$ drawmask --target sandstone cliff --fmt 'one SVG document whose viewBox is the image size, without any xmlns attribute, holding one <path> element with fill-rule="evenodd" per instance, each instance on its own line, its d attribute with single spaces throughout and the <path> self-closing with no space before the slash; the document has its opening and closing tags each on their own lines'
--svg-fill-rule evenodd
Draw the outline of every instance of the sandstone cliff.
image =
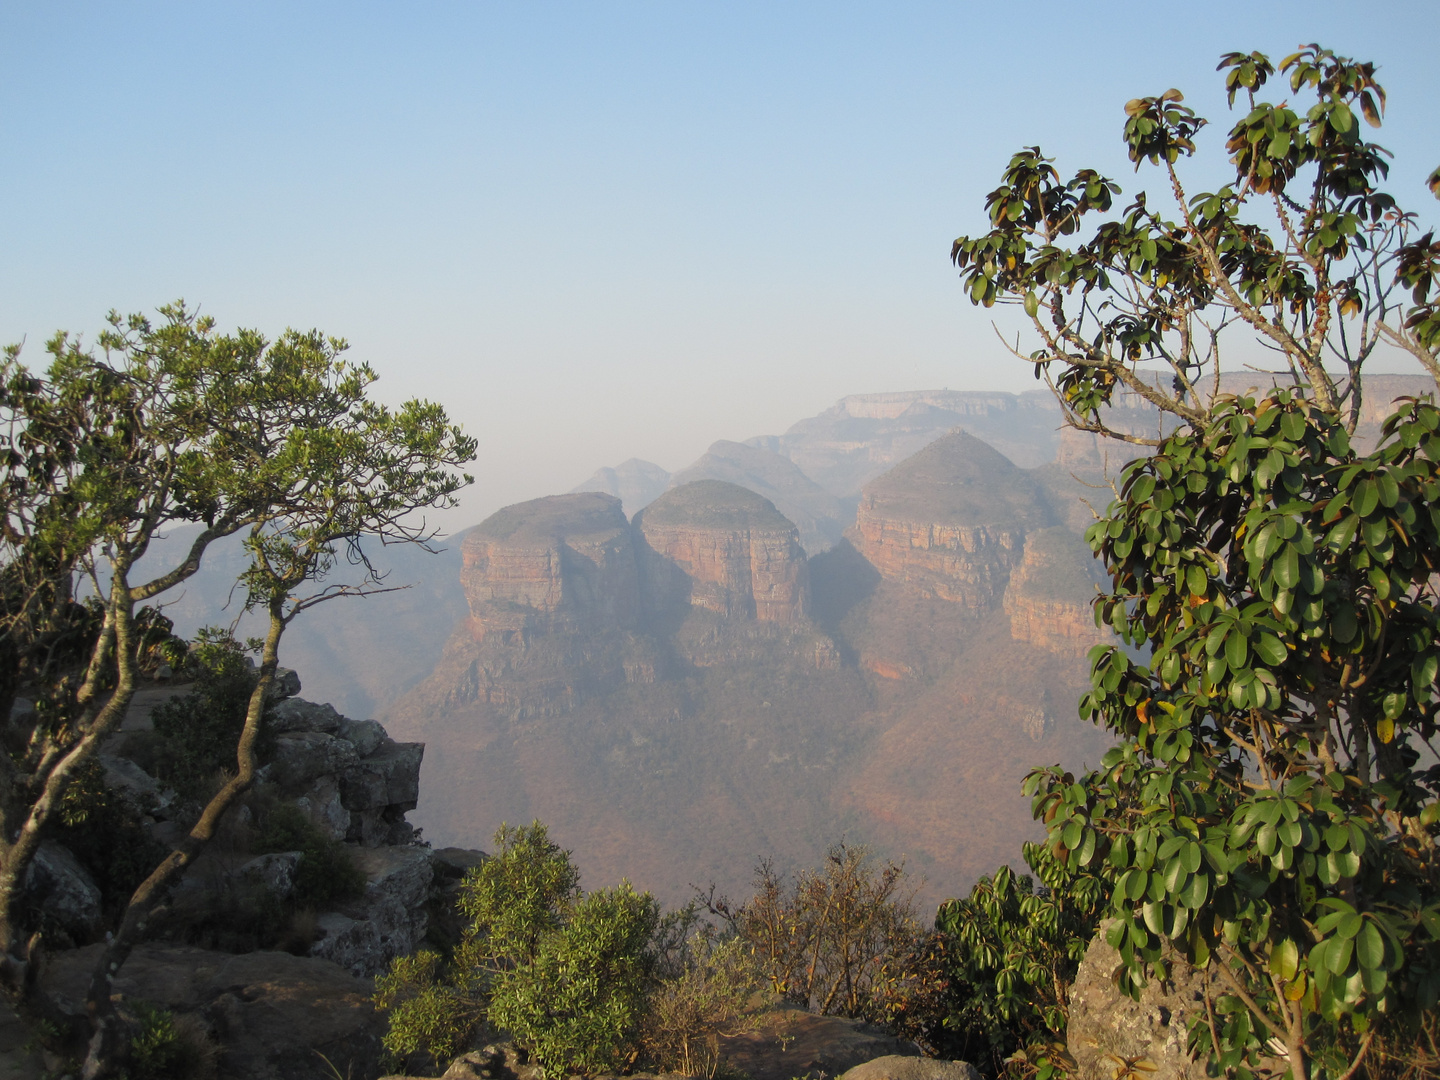
<svg viewBox="0 0 1440 1080">
<path fill-rule="evenodd" d="M 989 609 L 1001 599 L 1011 573 L 1023 557 L 1025 530 L 1047 526 L 1054 517 L 1037 482 L 994 449 L 961 430 L 941 438 L 866 487 L 861 497 L 856 524 L 857 548 L 882 576 L 908 585 L 922 593 L 955 602 L 977 611 Z"/>
<path fill-rule="evenodd" d="M 1035 531 L 1026 538 L 1023 560 L 1012 574 L 1003 602 L 1013 638 L 1054 653 L 1083 657 L 1092 646 L 1106 639 L 1106 634 L 1095 625 L 1091 603 L 1100 583 L 1099 567 L 1082 538 L 1065 527 L 1054 527 Z"/>
<path fill-rule="evenodd" d="M 647 601 L 656 613 L 693 605 L 729 618 L 752 618 L 765 623 L 795 624 L 805 619 L 809 607 L 808 571 L 796 528 L 769 501 L 737 485 L 717 480 L 700 480 L 669 491 L 636 516 L 635 529 L 641 538 Z"/>
</svg>

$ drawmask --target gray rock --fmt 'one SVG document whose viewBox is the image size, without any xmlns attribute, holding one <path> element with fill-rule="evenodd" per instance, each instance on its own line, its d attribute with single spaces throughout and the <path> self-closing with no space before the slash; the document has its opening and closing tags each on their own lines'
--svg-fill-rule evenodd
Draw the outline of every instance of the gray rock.
<svg viewBox="0 0 1440 1080">
<path fill-rule="evenodd" d="M 24 883 L 24 900 L 39 909 L 44 922 L 53 930 L 61 931 L 77 942 L 85 942 L 99 932 L 102 921 L 102 895 L 92 878 L 69 850 L 52 840 L 41 841 L 26 872 Z"/>
<path fill-rule="evenodd" d="M 103 771 L 106 786 L 114 790 L 121 790 L 133 796 L 160 798 L 161 788 L 158 781 L 130 759 L 106 754 L 98 754 L 97 759 Z"/>
<path fill-rule="evenodd" d="M 479 866 L 490 857 L 484 851 L 451 847 L 431 849 L 430 858 L 437 877 L 456 879 L 462 877 L 466 872 Z"/>
<path fill-rule="evenodd" d="M 299 850 L 261 855 L 240 866 L 235 873 L 258 882 L 280 899 L 288 897 L 294 890 L 296 873 L 303 855 Z"/>
<path fill-rule="evenodd" d="M 384 970 L 393 958 L 412 953 L 422 942 L 428 925 L 427 902 L 433 877 L 428 850 L 416 847 L 357 848 L 352 855 L 367 879 L 364 898 L 317 917 L 317 929 L 321 936 L 310 948 L 310 955 L 334 961 L 358 976 L 372 976 Z"/>
<path fill-rule="evenodd" d="M 326 775 L 316 779 L 308 792 L 295 800 L 295 804 L 310 817 L 311 821 L 333 840 L 345 840 L 351 828 L 352 814 L 342 803 L 339 780 L 335 777 Z"/>
<path fill-rule="evenodd" d="M 301 692 L 301 682 L 297 673 L 292 669 L 281 667 L 276 670 L 269 692 L 268 697 L 269 702 L 278 702 L 294 697 Z"/>
<path fill-rule="evenodd" d="M 37 717 L 35 703 L 29 699 L 18 697 L 13 700 L 10 715 L 10 723 L 17 726 L 27 726 L 34 723 Z"/>
<path fill-rule="evenodd" d="M 886 1055 L 853 1067 L 841 1075 L 840 1080 L 981 1080 L 979 1071 L 967 1061 L 949 1061 L 898 1055 Z"/>
<path fill-rule="evenodd" d="M 1067 1047 L 1076 1062 L 1075 1080 L 1114 1080 L 1117 1061 L 1148 1060 L 1154 1068 L 1144 1073 L 1146 1080 L 1205 1080 L 1205 1064 L 1191 1059 L 1186 1050 L 1188 1022 L 1198 1014 L 1203 1016 L 1206 973 L 1191 968 L 1180 956 L 1169 956 L 1171 978 L 1164 984 L 1151 979 L 1136 1002 L 1121 992 L 1113 976 L 1122 964 L 1118 952 L 1107 943 L 1104 926 L 1090 944 L 1071 987 Z"/>
<path fill-rule="evenodd" d="M 354 721 L 344 718 L 338 731 L 338 736 L 352 744 L 362 759 L 374 751 L 387 739 L 387 733 L 381 724 L 375 720 Z"/>
<path fill-rule="evenodd" d="M 269 777 L 285 789 L 299 792 L 319 778 L 344 773 L 358 762 L 353 745 L 345 741 L 315 730 L 297 730 L 283 733 L 276 737 L 275 756 L 269 768 Z"/>
<path fill-rule="evenodd" d="M 203 1020 L 221 1042 L 220 1080 L 333 1080 L 334 1075 L 365 1078 L 378 1074 L 385 1019 L 376 1015 L 370 1001 L 371 985 L 325 961 L 278 952 L 256 952 L 238 955 L 142 942 L 116 976 L 114 990 L 120 1000 L 145 1000 L 180 1015 L 191 1015 Z M 42 975 L 42 990 L 73 1017 L 76 1025 L 88 1030 L 84 1007 L 85 995 L 101 944 L 50 955 Z"/>
<path fill-rule="evenodd" d="M 321 732 L 332 735 L 339 731 L 344 718 L 330 704 L 317 704 L 293 697 L 279 702 L 269 711 L 267 721 L 271 730 L 276 733 L 295 732 Z"/>
</svg>

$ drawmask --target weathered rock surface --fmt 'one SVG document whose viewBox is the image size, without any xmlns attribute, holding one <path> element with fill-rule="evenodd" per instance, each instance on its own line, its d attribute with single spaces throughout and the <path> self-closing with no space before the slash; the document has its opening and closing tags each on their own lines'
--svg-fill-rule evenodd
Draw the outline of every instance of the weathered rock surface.
<svg viewBox="0 0 1440 1080">
<path fill-rule="evenodd" d="M 1091 603 L 1098 593 L 1099 565 L 1081 538 L 1062 525 L 1031 532 L 1026 538 L 1022 561 L 1012 574 L 1002 602 L 1015 639 L 1059 655 L 1083 656 L 1107 635 L 1095 625 Z"/>
<path fill-rule="evenodd" d="M 648 610 L 664 612 L 695 605 L 726 617 L 787 624 L 800 623 L 809 610 L 808 567 L 795 527 L 768 500 L 734 484 L 717 480 L 699 480 L 667 492 L 636 517 L 635 528 L 643 538 L 642 563 Z"/>
<path fill-rule="evenodd" d="M 353 852 L 354 860 L 367 879 L 363 898 L 317 916 L 318 939 L 311 947 L 309 955 L 331 960 L 357 976 L 372 976 L 384 970 L 392 959 L 414 952 L 424 939 L 428 923 L 427 903 L 434 875 L 429 850 L 421 847 L 391 846 L 360 848 Z"/>
<path fill-rule="evenodd" d="M 795 1006 L 781 1006 L 765 1014 L 755 1030 L 726 1040 L 724 1053 L 725 1059 L 755 1080 L 789 1080 L 815 1072 L 835 1077 L 860 1064 L 889 1056 L 920 1058 L 919 1048 L 860 1021 L 836 1016 L 817 1016 Z"/>
<path fill-rule="evenodd" d="M 76 942 L 87 942 L 101 929 L 102 913 L 102 895 L 91 876 L 68 849 L 51 840 L 44 840 L 40 844 L 32 861 L 26 871 L 22 903 L 36 911 L 43 926 Z"/>
<path fill-rule="evenodd" d="M 186 947 L 140 944 L 115 979 L 114 993 L 128 1001 L 143 1000 L 177 1013 L 198 1016 L 224 1047 L 219 1069 L 222 1080 L 331 1080 L 336 1075 L 362 1080 L 377 1075 L 383 1024 L 370 1005 L 370 984 L 326 960 L 274 952 L 258 952 L 236 955 Z M 85 1023 L 84 996 L 101 944 L 52 955 L 42 977 L 42 987 L 80 1027 Z"/>
<path fill-rule="evenodd" d="M 1026 531 L 1050 525 L 1052 516 L 1042 492 L 1033 479 L 988 445 L 962 431 L 943 437 L 867 486 L 861 496 L 856 525 L 856 547 L 881 575 L 929 595 L 978 611 L 990 608 L 1001 599 L 1012 572 L 1022 561 Z"/>
<path fill-rule="evenodd" d="M 886 1055 L 853 1067 L 842 1074 L 840 1080 L 981 1080 L 979 1071 L 968 1062 L 930 1059 L 910 1056 Z"/>
<path fill-rule="evenodd" d="M 1165 984 L 1151 980 L 1136 1001 L 1121 993 L 1113 977 L 1121 962 L 1118 952 L 1107 943 L 1103 928 L 1090 944 L 1071 989 L 1067 1047 L 1077 1064 L 1075 1080 L 1114 1080 L 1117 1065 L 1126 1061 L 1144 1061 L 1150 1064 L 1142 1073 L 1150 1080 L 1202 1080 L 1206 1075 L 1204 1063 L 1192 1060 L 1186 1051 L 1188 1022 L 1204 1012 L 1204 974 L 1195 971 L 1180 957 L 1171 957 L 1171 977 Z"/>
</svg>

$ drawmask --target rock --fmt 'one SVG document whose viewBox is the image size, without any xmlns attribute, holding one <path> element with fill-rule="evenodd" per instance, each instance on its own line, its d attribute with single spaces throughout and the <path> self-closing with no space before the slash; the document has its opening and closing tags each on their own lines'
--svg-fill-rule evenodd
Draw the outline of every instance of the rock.
<svg viewBox="0 0 1440 1080">
<path fill-rule="evenodd" d="M 152 800 L 163 806 L 168 805 L 173 797 L 173 792 L 162 790 L 159 782 L 133 761 L 128 758 L 106 754 L 99 754 L 96 759 L 102 768 L 106 785 L 113 790 L 123 791 L 138 801 Z"/>
<path fill-rule="evenodd" d="M 298 851 L 264 854 L 245 863 L 237 869 L 236 874 L 258 882 L 279 899 L 287 898 L 294 889 L 296 872 L 303 855 Z"/>
<path fill-rule="evenodd" d="M 965 1061 L 950 1061 L 895 1055 L 886 1055 L 853 1067 L 842 1074 L 840 1080 L 981 1080 L 980 1074 L 974 1066 Z"/>
<path fill-rule="evenodd" d="M 793 1005 L 782 1005 L 763 1015 L 754 1030 L 727 1040 L 723 1056 L 732 1065 L 743 1070 L 754 1080 L 788 1080 L 818 1071 L 833 1078 L 862 1063 L 887 1056 L 921 1057 L 918 1047 L 856 1020 L 832 1016 L 818 1016 Z"/>
<path fill-rule="evenodd" d="M 960 430 L 936 441 L 864 488 L 857 516 L 857 547 L 885 578 L 905 583 L 923 594 L 949 600 L 975 610 L 989 609 L 1001 600 L 1012 571 L 1022 561 L 1026 531 L 1050 525 L 1051 512 L 1037 483 L 995 449 Z"/>
<path fill-rule="evenodd" d="M 460 879 L 467 871 L 478 867 L 491 856 L 480 850 L 452 847 L 431 849 L 430 856 L 436 877 L 448 880 Z"/>
<path fill-rule="evenodd" d="M 699 480 L 670 490 L 636 515 L 635 528 L 643 539 L 642 572 L 646 593 L 646 608 L 660 613 L 692 606 L 710 609 L 724 617 L 794 625 L 807 619 L 810 601 L 808 566 L 794 525 L 768 500 L 738 485 L 718 480 Z"/>
<path fill-rule="evenodd" d="M 36 908 L 43 924 L 52 932 L 59 931 L 75 942 L 86 942 L 99 932 L 103 917 L 101 892 L 89 874 L 68 849 L 53 840 L 45 840 L 40 843 L 26 872 L 24 884 L 24 902 Z"/>
<path fill-rule="evenodd" d="M 384 1023 L 370 1004 L 370 985 L 327 961 L 271 951 L 235 955 L 192 948 L 145 943 L 138 946 L 114 980 L 115 994 L 127 1000 L 144 1000 L 174 1012 L 201 1018 L 221 1044 L 220 1080 L 333 1080 L 335 1075 L 363 1078 L 377 1074 Z M 100 944 L 49 956 L 41 985 L 81 1028 L 85 1027 L 84 997 Z"/>
<path fill-rule="evenodd" d="M 173 678 L 174 672 L 172 666 L 167 663 L 162 663 L 156 669 L 153 677 L 156 682 L 167 682 Z"/>
<path fill-rule="evenodd" d="M 1091 604 L 1100 582 L 1099 565 L 1081 537 L 1061 525 L 1033 532 L 1026 537 L 1023 558 L 1011 576 L 1002 604 L 1010 620 L 1012 637 L 1059 655 L 1085 656 L 1093 645 L 1106 641 L 1107 633 L 1096 627 Z"/>
<path fill-rule="evenodd" d="M 343 718 L 337 733 L 339 737 L 351 743 L 360 757 L 364 758 L 375 750 L 388 736 L 381 723 L 373 719 L 358 721 Z"/>
<path fill-rule="evenodd" d="M 411 954 L 424 939 L 428 923 L 427 902 L 433 877 L 428 849 L 416 847 L 357 848 L 352 855 L 366 877 L 365 897 L 317 917 L 317 928 L 321 936 L 310 948 L 310 955 L 331 960 L 358 976 L 379 974 L 394 957 Z"/>
<path fill-rule="evenodd" d="M 299 791 L 322 776 L 342 774 L 356 764 L 359 759 L 351 743 L 316 730 L 293 730 L 277 735 L 273 761 L 267 766 L 269 778 L 286 790 Z"/>
<path fill-rule="evenodd" d="M 269 689 L 268 700 L 272 702 L 278 702 L 295 697 L 301 692 L 301 682 L 297 672 L 292 669 L 281 667 L 276 670 L 272 683 Z"/>
<path fill-rule="evenodd" d="M 295 805 L 305 812 L 312 822 L 332 839 L 344 841 L 350 833 L 353 815 L 343 804 L 339 778 L 327 775 L 317 778 L 308 791 L 295 799 Z"/>
<path fill-rule="evenodd" d="M 274 733 L 298 732 L 321 732 L 332 735 L 340 730 L 344 718 L 330 704 L 316 704 L 294 697 L 281 701 L 270 709 L 267 715 L 267 724 Z"/>
<path fill-rule="evenodd" d="M 1198 1014 L 1203 1015 L 1205 974 L 1197 971 L 1176 955 L 1170 958 L 1170 979 L 1163 984 L 1151 979 L 1136 1002 L 1121 992 L 1113 976 L 1121 962 L 1118 952 L 1106 942 L 1104 926 L 1090 944 L 1071 987 L 1067 1047 L 1076 1062 L 1075 1080 L 1115 1080 L 1117 1063 L 1132 1060 L 1148 1061 L 1153 1068 L 1144 1070 L 1145 1080 L 1203 1080 L 1206 1075 L 1205 1063 L 1192 1060 L 1186 1051 L 1188 1022 Z"/>
</svg>

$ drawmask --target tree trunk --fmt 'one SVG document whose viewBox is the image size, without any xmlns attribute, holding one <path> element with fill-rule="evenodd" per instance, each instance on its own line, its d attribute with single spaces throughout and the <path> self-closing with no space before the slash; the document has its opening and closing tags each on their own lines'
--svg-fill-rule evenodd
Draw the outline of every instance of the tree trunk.
<svg viewBox="0 0 1440 1080">
<path fill-rule="evenodd" d="M 278 664 L 278 645 L 285 628 L 281 599 L 271 603 L 269 628 L 263 649 L 259 677 L 248 703 L 245 723 L 237 747 L 237 774 L 209 801 L 193 829 L 132 894 L 118 930 L 113 934 L 92 974 L 86 1005 L 93 1031 L 82 1074 L 83 1080 L 96 1080 L 113 1075 L 128 1052 L 128 1042 L 112 997 L 113 979 L 142 938 L 171 884 L 201 854 L 213 838 L 226 811 L 253 783 L 256 766 L 255 748 L 262 722 L 266 701 Z"/>
</svg>

